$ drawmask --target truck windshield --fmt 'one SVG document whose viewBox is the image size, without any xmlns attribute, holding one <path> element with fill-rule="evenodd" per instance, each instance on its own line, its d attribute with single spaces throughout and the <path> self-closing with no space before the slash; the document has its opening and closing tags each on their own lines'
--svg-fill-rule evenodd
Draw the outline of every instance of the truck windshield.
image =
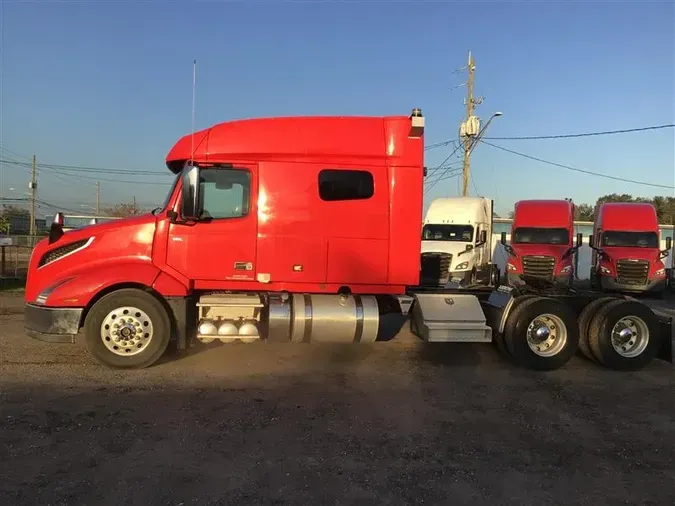
<svg viewBox="0 0 675 506">
<path fill-rule="evenodd" d="M 540 244 L 565 245 L 569 244 L 569 232 L 564 228 L 546 228 L 520 227 L 515 229 L 513 235 L 512 242 L 518 244 Z"/>
<path fill-rule="evenodd" d="M 422 240 L 429 241 L 446 241 L 469 242 L 473 241 L 473 227 L 469 225 L 443 224 L 436 224 L 434 225 L 424 225 L 423 229 Z"/>
<path fill-rule="evenodd" d="M 630 247 L 653 248 L 659 248 L 659 242 L 658 235 L 654 232 L 642 232 L 620 231 L 605 231 L 602 235 L 602 245 L 608 247 Z"/>
<path fill-rule="evenodd" d="M 157 212 L 160 212 L 165 210 L 174 191 L 179 180 L 181 176 L 181 173 L 178 173 L 175 178 L 165 198 L 165 199 L 160 208 L 155 208 L 157 209 L 153 210 L 153 214 L 157 214 Z"/>
</svg>

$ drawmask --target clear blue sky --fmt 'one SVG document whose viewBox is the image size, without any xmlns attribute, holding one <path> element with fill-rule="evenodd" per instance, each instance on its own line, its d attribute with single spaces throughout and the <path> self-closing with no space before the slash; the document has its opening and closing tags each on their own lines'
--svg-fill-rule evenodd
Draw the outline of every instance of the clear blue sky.
<svg viewBox="0 0 675 506">
<path fill-rule="evenodd" d="M 197 128 L 233 118 L 301 114 L 408 114 L 412 107 L 421 107 L 427 118 L 427 144 L 456 138 L 463 111 L 464 75 L 452 72 L 465 64 L 469 48 L 477 60 L 476 92 L 486 98 L 477 113 L 486 119 L 496 110 L 505 114 L 492 123 L 488 136 L 545 135 L 637 127 L 675 122 L 675 11 L 673 2 L 421 2 L 184 2 L 78 1 L 2 1 L 1 136 L 2 157 L 25 161 L 35 152 L 39 163 L 151 170 L 158 176 L 131 177 L 113 174 L 71 173 L 46 168 L 40 172 L 40 199 L 74 209 L 93 204 L 95 178 L 166 182 L 165 154 L 176 139 L 190 130 L 192 59 L 198 59 Z M 671 130 L 567 140 L 493 141 L 502 146 L 556 162 L 613 175 L 669 185 L 675 184 L 675 132 Z M 475 189 L 496 199 L 497 211 L 506 214 L 516 199 L 539 197 L 573 197 L 576 202 L 594 202 L 598 196 L 611 192 L 672 195 L 674 191 L 611 181 L 551 167 L 482 145 L 475 150 L 472 163 Z M 158 184 L 130 184 L 101 181 L 103 204 L 136 199 L 149 206 L 162 200 L 166 187 Z M 5 163 L 0 182 L 0 196 L 11 197 L 27 191 L 28 169 Z M 426 198 L 458 194 L 456 178 L 438 184 Z M 451 146 L 428 151 L 426 163 L 431 168 L 448 156 Z"/>
</svg>

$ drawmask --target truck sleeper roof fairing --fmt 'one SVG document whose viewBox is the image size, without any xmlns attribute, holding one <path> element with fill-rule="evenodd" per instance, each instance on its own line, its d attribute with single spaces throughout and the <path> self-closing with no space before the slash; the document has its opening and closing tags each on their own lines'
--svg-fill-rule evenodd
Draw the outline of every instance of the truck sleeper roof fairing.
<svg viewBox="0 0 675 506">
<path fill-rule="evenodd" d="M 175 174 L 180 171 L 185 161 L 193 158 L 200 162 L 210 162 L 246 160 L 288 160 L 312 162 L 319 159 L 323 162 L 346 163 L 350 160 L 372 159 L 373 164 L 381 165 L 387 158 L 406 166 L 409 159 L 414 166 L 419 157 L 419 153 L 409 153 L 419 147 L 402 141 L 410 134 L 411 118 L 406 116 L 371 117 L 349 116 L 306 116 L 299 117 L 260 118 L 228 121 L 182 137 L 169 152 L 166 158 L 167 167 Z"/>
<path fill-rule="evenodd" d="M 638 203 L 632 202 L 628 203 L 618 202 L 612 203 L 603 203 L 599 208 L 595 222 L 596 228 L 601 228 L 604 230 L 621 230 L 625 231 L 634 230 L 652 230 L 657 231 L 659 227 L 656 211 L 653 205 L 648 203 Z"/>
<path fill-rule="evenodd" d="M 432 201 L 424 217 L 424 224 L 475 224 L 477 220 L 490 219 L 489 199 L 481 197 L 449 197 L 445 198 L 439 198 Z"/>
<path fill-rule="evenodd" d="M 514 215 L 513 228 L 522 227 L 564 227 L 568 225 L 570 221 L 570 213 L 572 212 L 573 204 L 565 200 L 541 200 L 524 200 L 516 202 L 514 206 Z"/>
</svg>

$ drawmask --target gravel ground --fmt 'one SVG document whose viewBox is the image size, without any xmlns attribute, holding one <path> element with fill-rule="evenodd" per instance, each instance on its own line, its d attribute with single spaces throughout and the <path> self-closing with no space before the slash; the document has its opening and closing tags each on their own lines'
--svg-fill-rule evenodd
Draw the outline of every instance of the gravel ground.
<svg viewBox="0 0 675 506">
<path fill-rule="evenodd" d="M 437 504 L 452 505 L 675 504 L 675 423 L 673 366 L 660 361 L 638 373 L 619 373 L 602 369 L 577 357 L 561 370 L 546 374 L 519 370 L 508 364 L 488 345 L 422 346 L 404 327 L 397 342 L 351 347 L 292 345 L 207 345 L 143 371 L 113 372 L 92 362 L 82 345 L 48 345 L 23 337 L 21 292 L 0 292 L 0 412 L 1 428 L 0 504 L 173 505 L 212 504 Z"/>
</svg>

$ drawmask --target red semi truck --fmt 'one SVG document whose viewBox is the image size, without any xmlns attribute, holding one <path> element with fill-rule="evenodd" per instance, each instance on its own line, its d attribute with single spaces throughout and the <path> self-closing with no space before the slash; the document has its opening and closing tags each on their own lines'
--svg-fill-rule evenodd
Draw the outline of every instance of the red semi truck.
<svg viewBox="0 0 675 506">
<path fill-rule="evenodd" d="M 25 295 L 25 330 L 29 336 L 49 342 L 72 342 L 81 335 L 91 355 L 105 365 L 120 368 L 142 368 L 157 362 L 171 344 L 182 351 L 197 341 L 248 342 L 258 341 L 372 343 L 381 335 L 384 314 L 411 315 L 411 329 L 427 342 L 496 342 L 503 352 L 521 366 L 537 369 L 556 369 L 572 358 L 581 342 L 593 343 L 593 359 L 616 369 L 642 368 L 656 355 L 670 330 L 670 320 L 658 316 L 642 303 L 616 298 L 602 298 L 590 313 L 586 308 L 598 295 L 525 292 L 502 287 L 424 289 L 419 287 L 424 169 L 424 118 L 416 108 L 410 116 L 261 118 L 223 123 L 181 138 L 170 151 L 165 162 L 176 178 L 163 206 L 146 215 L 99 224 L 64 233 L 61 213 L 56 215 L 48 238 L 37 244 L 31 257 Z M 624 347 L 648 343 L 631 357 L 612 344 L 614 325 L 625 317 L 640 318 L 648 335 L 627 334 Z"/>
<path fill-rule="evenodd" d="M 672 247 L 672 238 L 666 237 L 666 250 L 660 250 L 661 238 L 656 209 L 650 203 L 603 203 L 597 209 L 593 226 L 593 233 L 588 240 L 593 250 L 590 277 L 592 286 L 604 291 L 612 292 L 664 294 L 667 286 L 666 268 L 663 259 L 667 257 Z"/>
<path fill-rule="evenodd" d="M 571 286 L 574 280 L 575 270 L 575 257 L 582 242 L 582 234 L 577 234 L 574 238 L 574 204 L 567 200 L 525 200 L 515 203 L 511 234 L 510 246 L 506 241 L 506 232 L 501 233 L 501 242 L 509 255 L 506 266 L 507 278 L 510 286 L 520 286 L 524 284 L 559 284 Z"/>
</svg>

